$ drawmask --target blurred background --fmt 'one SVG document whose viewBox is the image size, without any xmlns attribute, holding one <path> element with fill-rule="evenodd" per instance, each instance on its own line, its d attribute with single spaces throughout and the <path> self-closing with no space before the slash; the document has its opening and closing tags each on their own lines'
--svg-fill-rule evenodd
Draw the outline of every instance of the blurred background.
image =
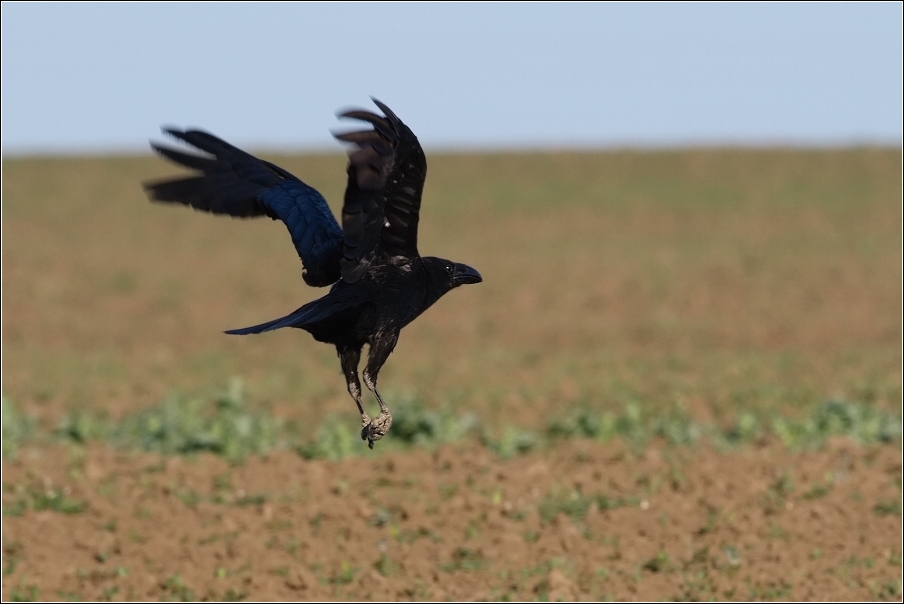
<svg viewBox="0 0 904 604">
<path fill-rule="evenodd" d="M 276 600 L 901 600 L 902 3 L 554 4 L 2 3 L 2 296 L 3 594 L 5 599 Z M 419 222 L 419 250 L 477 267 L 485 282 L 451 292 L 406 329 L 380 375 L 381 391 L 394 413 L 393 429 L 371 453 L 359 438 L 359 415 L 347 393 L 334 349 L 295 329 L 239 338 L 221 333 L 284 315 L 326 292 L 306 286 L 285 227 L 266 219 L 236 220 L 148 202 L 140 183 L 183 173 L 148 149 L 163 125 L 202 127 L 287 169 L 323 193 L 337 216 L 345 190 L 347 157 L 329 133 L 346 127 L 334 114 L 353 105 L 373 110 L 370 95 L 386 103 L 420 137 L 430 164 Z"/>
<path fill-rule="evenodd" d="M 618 146 L 900 144 L 902 125 L 902 7 L 896 3 L 746 4 L 429 4 L 58 4 L 4 3 L 2 10 L 2 154 L 143 151 L 160 124 L 200 125 L 240 145 L 273 150 L 335 149 L 329 134 L 335 110 L 351 105 L 366 106 L 375 95 L 411 124 L 427 149 L 597 148 Z"/>
<path fill-rule="evenodd" d="M 280 316 L 324 292 L 305 287 L 283 226 L 264 220 L 239 221 L 148 203 L 139 183 L 179 171 L 147 150 L 161 124 L 203 127 L 285 166 L 322 191 L 337 212 L 345 184 L 345 156 L 329 133 L 344 126 L 333 113 L 351 105 L 371 107 L 369 94 L 387 102 L 424 142 L 430 163 L 420 229 L 420 250 L 471 264 L 485 274 L 485 284 L 457 292 L 409 328 L 382 376 L 385 389 L 429 407 L 474 412 L 490 426 L 542 431 L 568 409 L 682 409 L 703 420 L 732 421 L 743 413 L 807 412 L 828 400 L 897 404 L 900 396 L 900 201 L 902 114 L 901 4 L 558 5 L 246 4 L 3 4 L 3 9 L 3 389 L 9 398 L 53 425 L 66 410 L 93 409 L 112 416 L 157 403 L 171 390 L 206 395 L 238 379 L 248 386 L 250 400 L 286 417 L 352 412 L 332 350 L 291 329 L 248 338 L 224 337 L 221 331 Z"/>
<path fill-rule="evenodd" d="M 420 250 L 475 265 L 487 277 L 480 287 L 458 291 L 406 330 L 382 377 L 385 389 L 429 407 L 474 412 L 489 426 L 541 430 L 566 410 L 681 409 L 703 420 L 732 421 L 743 413 L 807 412 L 828 400 L 897 404 L 900 394 L 900 177 L 902 122 L 901 4 L 560 5 L 244 4 L 4 4 L 3 10 L 3 389 L 9 398 L 54 425 L 67 410 L 93 409 L 112 416 L 156 404 L 170 391 L 207 395 L 241 379 L 252 401 L 286 417 L 352 412 L 332 349 L 293 329 L 242 339 L 221 332 L 281 315 L 324 293 L 301 284 L 298 262 L 282 226 L 266 220 L 240 221 L 147 203 L 139 183 L 179 171 L 147 150 L 160 125 L 199 126 L 274 160 L 322 191 L 337 213 L 345 185 L 345 156 L 329 133 L 344 126 L 333 113 L 349 106 L 371 107 L 369 94 L 387 103 L 423 140 L 430 163 L 420 229 Z"/>
</svg>

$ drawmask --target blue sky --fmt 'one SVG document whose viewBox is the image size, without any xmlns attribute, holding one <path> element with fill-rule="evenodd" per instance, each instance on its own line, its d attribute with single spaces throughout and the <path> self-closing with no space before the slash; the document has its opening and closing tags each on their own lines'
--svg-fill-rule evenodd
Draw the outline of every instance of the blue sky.
<svg viewBox="0 0 904 604">
<path fill-rule="evenodd" d="M 852 4 L 151 4 L 2 3 L 2 153 L 143 151 L 163 124 L 203 127 L 234 143 L 256 149 L 337 149 L 329 130 L 343 128 L 334 112 L 350 106 L 368 106 L 371 95 L 388 104 L 414 130 L 426 148 L 451 149 L 778 144 L 805 145 L 902 144 L 902 4 Z"/>
</svg>

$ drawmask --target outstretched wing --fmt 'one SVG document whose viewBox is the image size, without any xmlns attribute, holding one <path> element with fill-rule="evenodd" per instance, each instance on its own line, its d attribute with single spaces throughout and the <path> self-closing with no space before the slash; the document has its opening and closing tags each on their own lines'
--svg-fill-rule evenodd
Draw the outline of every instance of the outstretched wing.
<svg viewBox="0 0 904 604">
<path fill-rule="evenodd" d="M 342 242 L 342 233 L 326 202 L 319 192 L 288 172 L 271 163 L 257 158 L 206 132 L 194 130 L 163 129 L 167 133 L 209 154 L 203 156 L 152 143 L 152 149 L 176 163 L 202 173 L 196 176 L 145 183 L 145 189 L 151 200 L 184 204 L 199 210 L 238 217 L 251 217 L 265 215 L 285 222 L 305 269 L 303 275 L 305 282 L 313 286 L 325 286 L 339 280 Z"/>
<path fill-rule="evenodd" d="M 340 117 L 362 120 L 374 126 L 372 130 L 334 134 L 335 138 L 355 145 L 350 154 L 347 186 L 342 213 L 343 235 L 343 252 L 341 262 L 342 279 L 347 282 L 355 282 L 366 270 L 378 252 L 393 256 L 418 257 L 417 232 L 421 199 L 426 173 L 426 157 L 415 135 L 385 104 L 373 99 L 385 116 L 361 110 L 345 111 Z"/>
</svg>

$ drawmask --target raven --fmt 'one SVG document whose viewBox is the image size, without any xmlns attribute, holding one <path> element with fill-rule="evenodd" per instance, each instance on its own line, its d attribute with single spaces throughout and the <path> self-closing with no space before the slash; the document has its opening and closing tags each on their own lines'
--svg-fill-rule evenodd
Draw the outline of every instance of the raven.
<svg viewBox="0 0 904 604">
<path fill-rule="evenodd" d="M 385 104 L 373 99 L 383 116 L 362 110 L 348 110 L 338 116 L 368 122 L 373 128 L 334 135 L 337 139 L 351 144 L 341 230 L 321 194 L 279 166 L 253 156 L 204 131 L 163 128 L 164 132 L 208 154 L 188 153 L 152 142 L 151 147 L 162 156 L 201 174 L 143 184 L 151 201 L 183 204 L 207 212 L 242 217 L 266 216 L 285 223 L 303 265 L 302 277 L 309 286 L 332 286 L 328 294 L 303 306 L 284 317 L 253 326 L 224 332 L 237 335 L 257 334 L 285 327 L 305 329 L 318 341 L 333 344 L 337 350 L 348 391 L 358 407 L 362 422 L 361 436 L 371 447 L 389 431 L 393 418 L 377 387 L 378 373 L 397 344 L 400 330 L 453 288 L 482 281 L 481 275 L 470 266 L 435 257 L 421 257 L 416 246 L 421 197 L 426 175 L 426 157 L 415 135 Z M 370 345 L 363 381 L 379 402 L 380 414 L 372 420 L 362 406 L 358 367 L 364 343 Z"/>
</svg>

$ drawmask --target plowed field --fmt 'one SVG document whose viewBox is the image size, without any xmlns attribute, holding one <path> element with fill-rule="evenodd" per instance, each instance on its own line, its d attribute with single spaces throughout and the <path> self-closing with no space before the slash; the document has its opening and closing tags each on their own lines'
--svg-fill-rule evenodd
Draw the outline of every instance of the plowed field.
<svg viewBox="0 0 904 604">
<path fill-rule="evenodd" d="M 322 293 L 305 287 L 288 235 L 279 223 L 218 218 L 146 202 L 139 183 L 175 171 L 152 157 L 3 159 L 3 599 L 496 600 L 780 599 L 823 600 L 901 599 L 901 153 L 899 149 L 817 150 L 738 150 L 430 156 L 419 248 L 478 268 L 486 281 L 451 293 L 406 330 L 379 378 L 398 422 L 373 453 L 352 437 L 359 420 L 332 350 L 293 329 L 238 339 L 221 332 L 281 316 Z M 344 188 L 344 157 L 268 157 L 321 190 L 335 209 Z M 216 397 L 236 378 L 246 386 L 241 401 Z M 215 400 L 214 410 L 191 402 Z"/>
</svg>

